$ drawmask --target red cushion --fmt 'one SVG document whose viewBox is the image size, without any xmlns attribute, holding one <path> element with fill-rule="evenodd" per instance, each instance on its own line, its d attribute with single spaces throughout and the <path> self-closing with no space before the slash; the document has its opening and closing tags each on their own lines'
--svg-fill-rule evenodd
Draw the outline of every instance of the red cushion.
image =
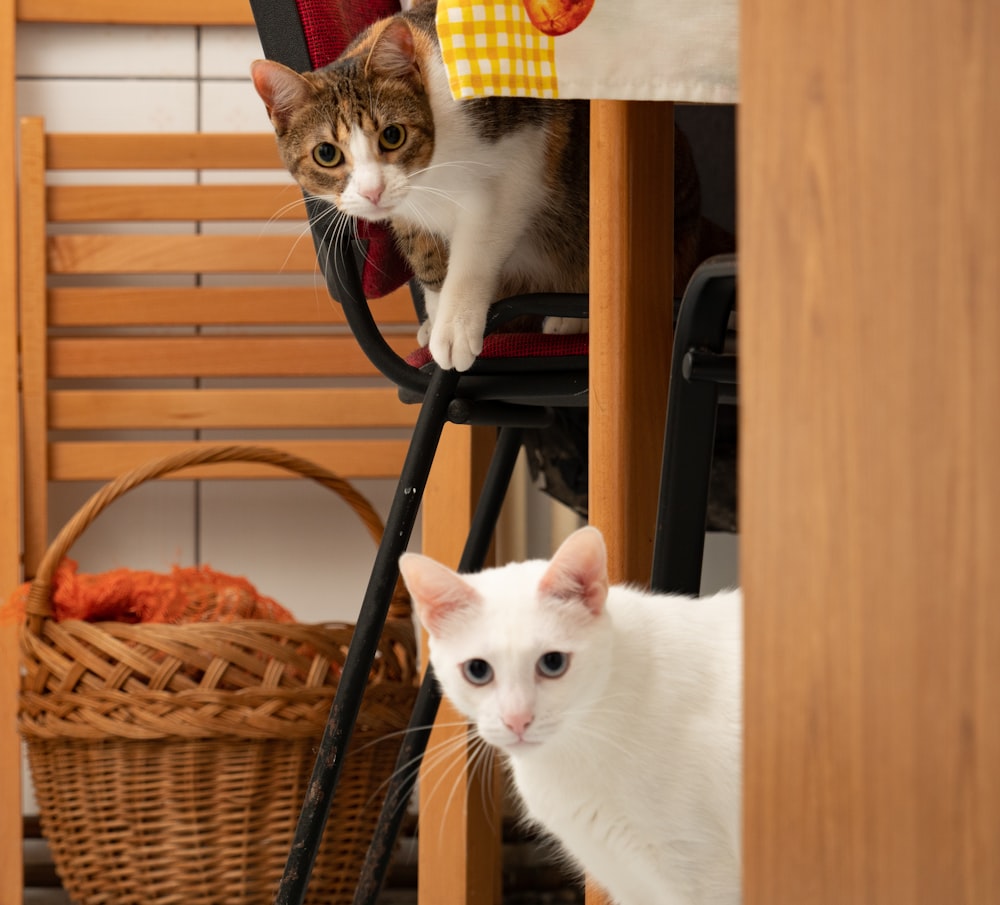
<svg viewBox="0 0 1000 905">
<path fill-rule="evenodd" d="M 400 11 L 399 0 L 296 0 L 298 10 L 313 67 L 320 68 L 335 60 L 346 48 L 353 38 L 371 23 Z"/>
<path fill-rule="evenodd" d="M 356 35 L 372 22 L 398 12 L 400 8 L 398 0 L 295 0 L 313 68 L 321 68 L 339 57 Z M 391 233 L 382 225 L 359 221 L 359 236 L 369 240 L 368 252 L 362 275 L 363 290 L 367 298 L 380 298 L 410 280 L 412 273 L 407 263 L 398 251 Z"/>
<path fill-rule="evenodd" d="M 485 336 L 483 350 L 478 359 L 484 359 L 575 356 L 587 356 L 589 349 L 589 333 L 560 335 L 556 334 L 528 333 L 497 333 Z M 406 359 L 407 363 L 418 368 L 430 363 L 431 355 L 428 347 L 421 347 L 410 353 Z"/>
</svg>

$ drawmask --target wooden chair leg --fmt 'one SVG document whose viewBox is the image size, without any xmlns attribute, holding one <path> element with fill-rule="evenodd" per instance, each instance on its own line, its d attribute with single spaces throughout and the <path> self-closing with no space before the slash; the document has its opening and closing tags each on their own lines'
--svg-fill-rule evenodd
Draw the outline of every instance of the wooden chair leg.
<svg viewBox="0 0 1000 905">
<path fill-rule="evenodd" d="M 18 627 L 15 623 L 0 624 L 0 782 L 2 789 L 0 796 L 0 901 L 6 905 L 20 905 L 23 901 L 24 872 L 23 865 L 21 770 L 22 766 L 20 741 L 16 727 L 18 683 Z"/>
<path fill-rule="evenodd" d="M 500 782 L 498 776 L 471 772 L 466 749 L 459 749 L 455 757 L 441 760 L 432 755 L 439 745 L 457 744 L 467 731 L 447 702 L 443 702 L 428 747 L 429 755 L 420 777 L 421 808 L 419 838 L 418 899 L 420 905 L 498 905 L 501 897 L 501 833 Z M 445 428 L 424 496 L 422 552 L 445 563 L 458 564 L 495 439 L 495 429 L 449 425 Z"/>
</svg>

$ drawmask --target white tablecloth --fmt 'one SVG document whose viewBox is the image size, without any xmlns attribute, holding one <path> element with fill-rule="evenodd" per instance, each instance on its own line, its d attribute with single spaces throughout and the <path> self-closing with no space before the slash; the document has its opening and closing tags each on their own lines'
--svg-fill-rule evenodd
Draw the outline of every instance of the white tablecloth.
<svg viewBox="0 0 1000 905">
<path fill-rule="evenodd" d="M 492 3 L 479 0 L 438 0 L 438 31 L 455 98 L 497 94 L 518 96 L 688 101 L 703 103 L 735 103 L 738 99 L 738 0 L 514 0 Z M 569 7 L 570 19 L 552 19 L 536 9 L 559 7 L 561 1 Z M 587 15 L 566 33 L 574 13 Z M 536 23 L 554 34 L 546 34 L 532 23 L 529 7 Z"/>
</svg>

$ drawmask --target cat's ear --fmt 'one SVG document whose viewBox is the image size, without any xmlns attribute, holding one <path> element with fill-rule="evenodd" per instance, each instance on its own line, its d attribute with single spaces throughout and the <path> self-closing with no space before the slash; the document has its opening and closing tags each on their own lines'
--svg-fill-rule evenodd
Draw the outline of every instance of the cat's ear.
<svg viewBox="0 0 1000 905">
<path fill-rule="evenodd" d="M 571 602 L 576 601 L 582 602 L 593 615 L 599 615 L 604 608 L 608 591 L 607 554 L 604 540 L 598 529 L 589 526 L 577 530 L 564 541 L 552 558 L 539 586 L 541 595 Z"/>
<path fill-rule="evenodd" d="M 273 124 L 280 131 L 284 131 L 287 127 L 291 113 L 308 102 L 313 94 L 313 87 L 301 74 L 281 64 L 266 60 L 258 60 L 251 64 L 251 77 L 255 87 L 265 106 Z"/>
<path fill-rule="evenodd" d="M 411 553 L 404 553 L 399 560 L 400 572 L 409 591 L 421 623 L 432 636 L 441 636 L 447 629 L 448 623 L 479 600 L 478 593 L 454 571 L 428 557 Z"/>
<path fill-rule="evenodd" d="M 419 79 L 419 64 L 413 34 L 408 24 L 400 19 L 392 18 L 376 37 L 369 54 L 365 71 L 373 71 L 381 75 L 393 78 L 410 79 Z"/>
</svg>

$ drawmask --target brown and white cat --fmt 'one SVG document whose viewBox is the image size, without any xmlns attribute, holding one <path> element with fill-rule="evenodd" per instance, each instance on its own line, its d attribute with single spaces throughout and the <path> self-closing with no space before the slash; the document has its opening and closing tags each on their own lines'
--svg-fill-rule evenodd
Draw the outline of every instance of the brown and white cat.
<svg viewBox="0 0 1000 905">
<path fill-rule="evenodd" d="M 430 0 L 370 26 L 328 67 L 303 75 L 272 61 L 255 61 L 250 72 L 274 126 L 283 162 L 305 191 L 330 202 L 346 217 L 388 223 L 425 292 L 427 318 L 418 335 L 441 367 L 468 370 L 481 350 L 488 308 L 496 299 L 517 293 L 546 291 L 585 292 L 588 288 L 589 102 L 493 97 L 455 101 L 451 95 L 435 29 L 436 3 Z M 682 287 L 692 269 L 699 202 L 696 177 L 687 144 L 678 142 L 676 225 L 681 261 L 676 280 Z M 585 322 L 549 318 L 546 332 L 575 332 L 585 328 Z"/>
</svg>

